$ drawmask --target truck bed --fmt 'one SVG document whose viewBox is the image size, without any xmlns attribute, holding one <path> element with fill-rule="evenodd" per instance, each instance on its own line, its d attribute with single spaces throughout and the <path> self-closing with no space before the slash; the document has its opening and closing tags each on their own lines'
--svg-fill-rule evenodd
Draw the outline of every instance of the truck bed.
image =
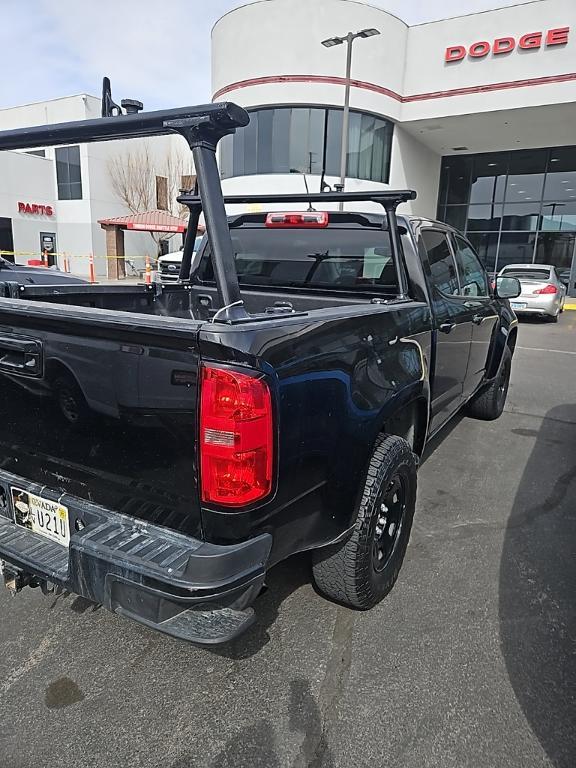
<svg viewBox="0 0 576 768">
<path fill-rule="evenodd" d="M 70 494 L 116 511 L 192 534 L 201 532 L 194 466 L 197 357 L 195 353 L 200 322 L 172 317 L 169 322 L 153 314 L 161 305 L 150 300 L 150 293 L 137 287 L 126 292 L 98 286 L 92 293 L 47 294 L 46 289 L 34 290 L 36 300 L 3 299 L 0 310 L 0 461 L 1 469 L 58 493 Z M 62 389 L 71 391 L 68 414 L 58 397 Z M 117 307 L 113 311 L 103 308 L 108 302 Z M 35 358 L 35 365 L 28 369 L 25 362 Z M 122 298 L 123 312 L 117 309 Z"/>
</svg>

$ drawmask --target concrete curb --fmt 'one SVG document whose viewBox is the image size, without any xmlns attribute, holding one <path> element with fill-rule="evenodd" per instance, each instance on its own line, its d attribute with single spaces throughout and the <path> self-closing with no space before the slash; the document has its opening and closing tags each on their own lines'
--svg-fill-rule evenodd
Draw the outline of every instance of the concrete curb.
<svg viewBox="0 0 576 768">
<path fill-rule="evenodd" d="M 564 309 L 569 310 L 576 310 L 576 303 L 565 303 L 564 308 Z"/>
</svg>

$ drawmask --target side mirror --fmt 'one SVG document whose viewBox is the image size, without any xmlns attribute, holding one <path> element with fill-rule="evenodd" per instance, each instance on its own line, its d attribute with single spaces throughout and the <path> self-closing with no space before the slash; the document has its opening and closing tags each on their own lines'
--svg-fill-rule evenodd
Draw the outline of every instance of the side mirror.
<svg viewBox="0 0 576 768">
<path fill-rule="evenodd" d="M 519 280 L 516 277 L 500 276 L 496 278 L 495 293 L 497 297 L 504 299 L 512 299 L 518 297 L 521 293 L 521 285 Z"/>
</svg>

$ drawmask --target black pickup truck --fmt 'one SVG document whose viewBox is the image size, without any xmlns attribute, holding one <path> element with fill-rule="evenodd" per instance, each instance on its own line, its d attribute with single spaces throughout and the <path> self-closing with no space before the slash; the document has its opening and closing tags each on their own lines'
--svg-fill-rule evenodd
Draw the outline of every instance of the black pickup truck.
<svg viewBox="0 0 576 768">
<path fill-rule="evenodd" d="M 215 155 L 217 140 L 249 122 L 246 111 L 227 103 L 169 111 L 111 116 L 94 120 L 0 133 L 0 150 L 178 132 L 192 147 L 199 187 L 181 198 L 191 211 L 179 282 L 165 285 L 28 285 L 0 281 L 0 557 L 6 585 L 15 593 L 25 586 L 67 589 L 168 634 L 199 643 L 226 642 L 246 629 L 255 618 L 253 607 L 271 566 L 295 553 L 311 550 L 315 583 L 329 598 L 358 609 L 372 608 L 393 587 L 406 551 L 415 505 L 418 463 L 427 442 L 463 407 L 474 417 L 496 419 L 504 408 L 518 324 L 506 298 L 519 294 L 518 281 L 500 277 L 493 287 L 470 244 L 453 229 L 436 221 L 396 214 L 397 205 L 415 197 L 411 190 L 228 198 L 228 203 L 259 203 L 263 212 L 226 217 Z M 382 213 L 332 210 L 342 201 L 379 203 Z M 198 253 L 193 254 L 197 223 L 203 210 L 208 232 Z"/>
</svg>

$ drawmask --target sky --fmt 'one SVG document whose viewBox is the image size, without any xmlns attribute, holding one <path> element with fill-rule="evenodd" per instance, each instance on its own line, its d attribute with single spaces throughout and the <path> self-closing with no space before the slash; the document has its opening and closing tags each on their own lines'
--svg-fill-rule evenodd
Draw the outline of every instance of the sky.
<svg viewBox="0 0 576 768">
<path fill-rule="evenodd" d="M 0 0 L 0 52 L 0 108 L 55 98 L 78 93 L 100 94 L 102 77 L 107 74 L 112 80 L 113 99 L 136 98 L 144 102 L 147 110 L 211 101 L 210 70 L 210 30 L 219 17 L 231 9 L 245 4 L 244 0 L 24 0 Z M 516 4 L 514 0 L 371 0 L 371 4 L 384 8 L 410 24 Z"/>
</svg>

